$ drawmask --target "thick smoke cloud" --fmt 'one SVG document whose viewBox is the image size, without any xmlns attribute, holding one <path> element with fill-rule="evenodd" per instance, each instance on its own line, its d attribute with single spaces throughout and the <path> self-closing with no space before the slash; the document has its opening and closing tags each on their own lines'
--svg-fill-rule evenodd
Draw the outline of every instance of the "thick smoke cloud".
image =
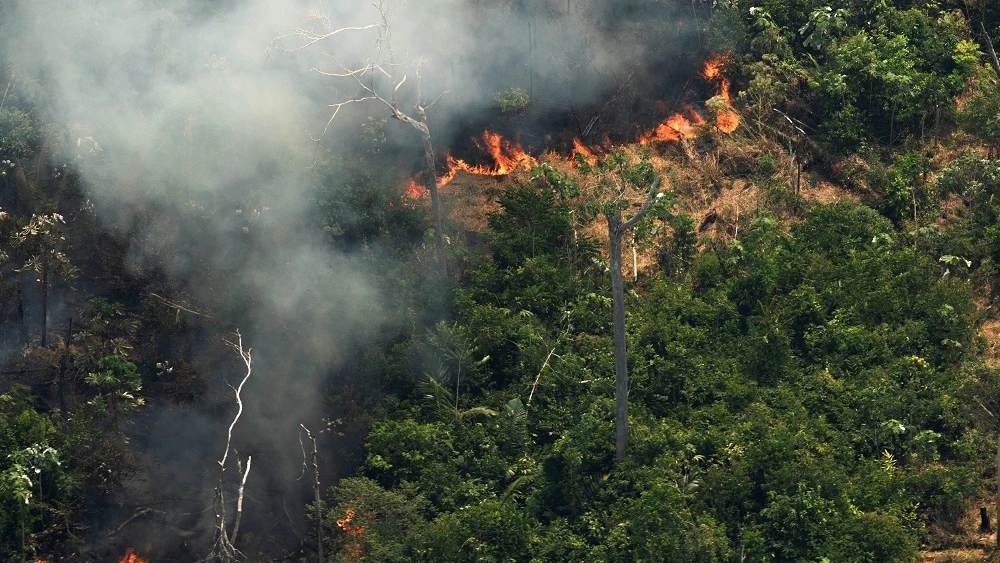
<svg viewBox="0 0 1000 563">
<path fill-rule="evenodd" d="M 8 0 L 2 4 L 7 68 L 23 79 L 21 87 L 40 91 L 35 110 L 62 131 L 64 148 L 59 157 L 79 174 L 99 219 L 129 235 L 132 268 L 163 270 L 174 284 L 244 327 L 245 340 L 259 351 L 238 447 L 255 452 L 254 497 L 263 512 L 275 513 L 274 500 L 300 488 L 301 453 L 294 437 L 298 423 L 320 414 L 322 382 L 348 357 L 346 351 L 365 341 L 390 319 L 383 297 L 387 289 L 352 257 L 333 253 L 317 228 L 309 228 L 314 186 L 308 171 L 330 113 L 329 104 L 359 95 L 357 84 L 310 70 L 339 71 L 338 61 L 353 68 L 378 55 L 377 29 L 344 33 L 298 52 L 301 37 L 271 41 L 300 27 L 319 31 L 379 22 L 379 14 L 367 2 L 284 0 L 213 1 L 177 0 Z M 409 78 L 399 97 L 406 109 L 446 92 L 431 118 L 435 135 L 442 146 L 461 138 L 469 122 L 483 121 L 496 92 L 515 87 L 531 92 L 534 117 L 595 103 L 623 82 L 652 83 L 686 34 L 670 4 L 664 2 L 431 0 L 387 3 L 394 59 Z M 222 415 L 153 405 L 150 409 L 147 489 L 134 485 L 139 496 L 211 490 Z M 339 116 L 318 146 L 335 149 L 355 144 L 363 117 L 387 114 L 378 104 L 357 104 Z M 389 139 L 418 155 L 418 140 L 404 125 L 392 123 Z M 199 521 L 173 524 L 208 531 L 207 513 Z M 421 60 L 419 81 L 412 65 Z"/>
</svg>

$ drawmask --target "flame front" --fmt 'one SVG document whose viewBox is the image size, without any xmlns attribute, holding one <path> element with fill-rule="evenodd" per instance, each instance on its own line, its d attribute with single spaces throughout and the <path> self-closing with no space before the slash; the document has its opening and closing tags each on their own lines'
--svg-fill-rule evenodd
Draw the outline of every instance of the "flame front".
<svg viewBox="0 0 1000 563">
<path fill-rule="evenodd" d="M 128 547 L 125 554 L 119 561 L 119 563 L 149 563 L 148 559 L 142 557 L 137 554 L 134 548 Z"/>
<path fill-rule="evenodd" d="M 640 144 L 648 144 L 652 142 L 664 142 L 679 141 L 682 137 L 687 138 L 692 138 L 697 136 L 696 126 L 706 123 L 703 117 L 692 108 L 686 108 L 687 115 L 680 113 L 675 114 L 660 124 L 653 130 L 641 135 L 639 139 Z"/>
<path fill-rule="evenodd" d="M 458 171 L 463 171 L 470 174 L 485 176 L 498 176 L 507 175 L 520 168 L 529 170 L 538 164 L 537 160 L 525 151 L 519 143 L 513 143 L 505 139 L 499 134 L 486 130 L 482 136 L 482 140 L 473 140 L 479 148 L 491 156 L 494 162 L 494 166 L 480 165 L 471 165 L 462 159 L 456 158 L 450 155 L 447 156 L 448 171 L 438 177 L 438 187 L 444 186 L 453 180 Z"/>
<path fill-rule="evenodd" d="M 450 154 L 446 156 L 447 171 L 437 176 L 437 186 L 442 187 L 451 182 L 459 171 L 481 176 L 501 176 L 510 174 L 520 168 L 529 170 L 538 165 L 537 159 L 526 152 L 519 143 L 513 143 L 503 138 L 500 134 L 485 130 L 481 139 L 473 139 L 478 148 L 490 156 L 494 162 L 493 166 L 485 165 L 473 165 Z M 410 199 L 422 199 L 428 195 L 426 188 L 418 181 L 418 175 L 408 179 L 405 183 L 403 193 L 404 197 Z"/>
<path fill-rule="evenodd" d="M 480 139 L 473 139 L 477 147 L 492 158 L 493 165 L 474 165 L 448 154 L 446 158 L 447 171 L 437 176 L 437 186 L 442 187 L 450 183 L 459 171 L 482 176 L 501 176 L 510 174 L 519 169 L 529 170 L 538 165 L 538 160 L 526 152 L 520 144 L 506 140 L 499 134 L 486 130 Z M 723 55 L 714 57 L 705 62 L 700 76 L 707 81 L 716 83 L 716 97 L 722 101 L 723 108 L 717 107 L 713 128 L 724 133 L 731 133 L 739 127 L 740 117 L 732 107 L 730 91 L 731 83 L 722 73 L 727 58 Z M 657 142 L 677 142 L 686 138 L 696 138 L 699 134 L 700 126 L 706 123 L 706 119 L 692 107 L 687 107 L 684 111 L 673 114 L 650 131 L 639 134 L 637 142 L 644 145 Z M 407 180 L 404 186 L 403 194 L 406 199 L 414 200 L 426 197 L 428 192 L 415 175 Z M 579 154 L 587 164 L 596 164 L 598 158 L 593 148 L 585 146 L 579 139 L 573 139 L 573 154 Z M 575 164 L 575 155 L 568 159 Z M 604 146 L 611 146 L 610 141 L 606 141 Z"/>
<path fill-rule="evenodd" d="M 718 56 L 706 62 L 702 74 L 703 78 L 709 81 L 719 80 L 719 84 L 716 95 L 721 98 L 728 108 L 732 108 L 730 91 L 731 82 L 721 73 L 722 67 L 726 61 L 725 56 Z M 731 109 L 723 109 L 718 112 L 716 119 L 716 126 L 721 132 L 730 133 L 736 130 L 740 122 L 740 118 L 738 114 Z"/>
</svg>

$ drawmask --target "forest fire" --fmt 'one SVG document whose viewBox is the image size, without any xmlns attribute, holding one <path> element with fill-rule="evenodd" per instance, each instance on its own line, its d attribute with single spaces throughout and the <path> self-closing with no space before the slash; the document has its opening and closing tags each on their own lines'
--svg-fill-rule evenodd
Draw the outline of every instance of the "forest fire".
<svg viewBox="0 0 1000 563">
<path fill-rule="evenodd" d="M 453 180 L 459 171 L 481 176 L 501 176 L 510 174 L 519 168 L 529 170 L 538 164 L 537 159 L 528 154 L 519 143 L 513 143 L 504 138 L 500 134 L 485 130 L 481 139 L 473 139 L 478 148 L 489 155 L 493 161 L 494 165 L 472 165 L 462 159 L 447 155 L 446 160 L 448 170 L 437 177 L 437 184 L 439 188 L 445 186 Z M 421 199 L 428 195 L 427 189 L 418 179 L 419 175 L 407 179 L 404 185 L 403 198 L 412 200 Z"/>
<path fill-rule="evenodd" d="M 134 548 L 127 548 L 124 556 L 120 558 L 119 563 L 149 563 L 149 560 L 138 555 Z"/>
<path fill-rule="evenodd" d="M 573 138 L 573 145 L 572 154 L 575 155 L 580 155 L 583 161 L 592 166 L 596 164 L 598 159 L 591 148 L 589 148 L 582 143 L 579 138 Z M 575 156 L 573 158 L 575 163 Z"/>
<path fill-rule="evenodd" d="M 363 552 L 363 544 L 361 536 L 365 529 L 363 525 L 351 524 L 356 514 L 353 508 L 349 507 L 345 509 L 345 517 L 336 521 L 338 527 L 342 529 L 348 536 L 348 538 L 344 545 L 344 553 L 348 561 L 359 561 L 364 559 Z"/>
<path fill-rule="evenodd" d="M 714 126 L 720 131 L 726 133 L 731 133 L 739 126 L 740 116 L 732 108 L 730 92 L 730 82 L 722 73 L 722 68 L 726 61 L 725 56 L 717 56 L 705 62 L 701 75 L 706 81 L 718 82 L 716 97 L 720 98 L 726 107 L 721 109 L 717 113 Z M 650 131 L 639 136 L 639 141 L 642 145 L 654 142 L 678 141 L 682 138 L 692 138 L 697 136 L 696 125 L 705 124 L 705 119 L 692 108 L 687 108 L 685 113 L 676 113 Z"/>
<path fill-rule="evenodd" d="M 407 179 L 404 186 L 403 195 L 404 199 L 414 200 L 423 198 L 428 194 L 427 189 L 418 181 L 416 177 L 412 177 Z"/>
<path fill-rule="evenodd" d="M 655 142 L 674 142 L 678 141 L 682 138 L 690 138 L 698 136 L 694 126 L 703 124 L 706 121 L 696 112 L 691 108 L 687 108 L 687 115 L 680 113 L 675 114 L 660 124 L 655 129 L 639 136 L 639 144 L 647 144 Z"/>
<path fill-rule="evenodd" d="M 492 176 L 500 176 L 509 174 L 520 168 L 528 170 L 537 165 L 537 160 L 525 151 L 520 144 L 511 142 L 505 139 L 501 135 L 485 130 L 482 136 L 482 141 L 474 140 L 478 147 L 491 156 L 494 162 L 494 166 L 480 165 L 470 165 L 466 161 L 447 155 L 448 172 L 438 177 L 438 187 L 443 186 L 449 183 L 454 178 L 458 171 L 463 171 L 473 175 Z"/>
<path fill-rule="evenodd" d="M 722 73 L 722 67 L 726 61 L 725 56 L 719 56 L 706 62 L 701 76 L 706 80 L 719 82 L 718 90 L 716 95 L 721 98 L 727 108 L 732 108 L 731 98 L 729 90 L 731 85 L 729 80 Z M 716 120 L 716 127 L 721 131 L 727 133 L 731 133 L 738 127 L 740 120 L 739 115 L 731 109 L 723 109 L 718 112 Z"/>
<path fill-rule="evenodd" d="M 437 186 L 442 187 L 450 183 L 460 171 L 479 176 L 501 176 L 510 174 L 520 168 L 529 170 L 538 164 L 538 160 L 525 151 L 519 143 L 509 141 L 497 133 L 486 130 L 480 139 L 473 139 L 477 147 L 492 158 L 494 165 L 474 165 L 448 154 L 446 158 L 447 171 L 438 176 Z M 639 135 L 637 141 L 642 145 L 659 142 L 678 142 L 683 138 L 694 138 L 699 135 L 699 126 L 706 124 L 706 119 L 691 106 L 674 114 L 649 131 Z M 717 109 L 713 127 L 724 133 L 730 133 L 736 130 L 740 122 L 740 117 L 732 108 L 730 91 L 731 83 L 721 72 L 726 61 L 725 56 L 717 56 L 705 62 L 700 75 L 706 81 L 717 83 L 715 98 L 720 99 L 724 106 Z M 403 197 L 412 201 L 427 197 L 428 191 L 419 180 L 420 174 L 406 180 L 403 191 Z M 583 161 L 591 165 L 596 164 L 598 158 L 593 147 L 586 147 L 578 137 L 572 140 L 572 155 L 579 154 Z M 568 159 L 575 165 L 577 161 L 574 155 Z"/>
</svg>

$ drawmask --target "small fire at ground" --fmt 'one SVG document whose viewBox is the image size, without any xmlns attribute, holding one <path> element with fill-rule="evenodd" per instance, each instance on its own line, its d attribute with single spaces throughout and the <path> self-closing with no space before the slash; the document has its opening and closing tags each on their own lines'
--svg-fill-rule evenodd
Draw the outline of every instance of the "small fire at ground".
<svg viewBox="0 0 1000 563">
<path fill-rule="evenodd" d="M 128 547 L 125 554 L 119 561 L 119 563 L 149 563 L 149 560 L 138 555 L 138 554 L 134 548 Z"/>
<path fill-rule="evenodd" d="M 578 138 L 573 138 L 573 155 L 580 155 L 584 162 L 592 166 L 596 164 L 598 159 L 593 150 L 584 145 Z"/>
</svg>

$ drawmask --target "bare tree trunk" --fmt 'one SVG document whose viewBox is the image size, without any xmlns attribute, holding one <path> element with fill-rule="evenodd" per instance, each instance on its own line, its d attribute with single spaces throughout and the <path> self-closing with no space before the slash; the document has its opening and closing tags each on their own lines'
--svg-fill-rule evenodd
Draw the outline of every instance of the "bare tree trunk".
<svg viewBox="0 0 1000 563">
<path fill-rule="evenodd" d="M 321 487 L 318 463 L 318 451 L 316 439 L 309 429 L 302 424 L 299 425 L 305 432 L 312 445 L 312 453 L 311 460 L 314 476 L 314 516 L 316 523 L 317 559 L 318 563 L 324 563 L 324 558 L 322 522 Z"/>
<path fill-rule="evenodd" d="M 232 449 L 232 432 L 243 412 L 242 390 L 252 372 L 252 362 L 251 349 L 243 349 L 241 333 L 237 329 L 235 333 L 236 341 L 226 341 L 233 349 L 239 353 L 246 367 L 246 372 L 238 386 L 229 386 L 234 392 L 238 410 L 228 428 L 224 454 L 219 462 L 219 475 L 215 493 L 214 505 L 216 522 L 215 545 L 212 552 L 205 560 L 216 560 L 226 563 L 231 563 L 242 559 L 242 555 L 235 546 L 241 521 L 245 484 L 251 467 L 252 457 L 248 456 L 245 469 L 237 456 L 237 473 L 240 479 L 237 491 L 236 512 L 231 534 L 227 528 L 229 524 L 226 512 L 225 483 L 225 474 L 228 455 Z"/>
<path fill-rule="evenodd" d="M 979 27 L 984 39 L 985 45 L 987 49 L 987 52 L 990 63 L 998 77 L 1000 77 L 1000 63 L 992 41 L 983 23 L 979 21 Z"/>
<path fill-rule="evenodd" d="M 422 141 L 427 171 L 427 188 L 430 194 L 433 220 L 434 224 L 435 250 L 437 260 L 442 278 L 447 279 L 448 272 L 443 240 L 443 216 L 438 191 L 434 152 L 431 136 L 422 111 L 420 108 L 421 117 L 420 121 L 415 120 L 396 110 L 396 117 L 403 121 L 408 123 L 418 130 Z"/>
<path fill-rule="evenodd" d="M 431 200 L 434 228 L 436 258 L 443 278 L 448 275 L 443 242 L 443 215 L 438 195 L 434 153 L 431 135 L 427 124 L 426 111 L 434 105 L 436 101 L 426 104 L 421 101 L 416 105 L 417 120 L 401 110 L 397 100 L 397 92 L 407 80 L 406 73 L 399 78 L 392 48 L 388 8 L 383 0 L 375 0 L 374 5 L 380 16 L 380 22 L 359 27 L 347 27 L 321 34 L 317 34 L 307 30 L 299 30 L 273 40 L 269 49 L 284 37 L 297 36 L 304 40 L 304 44 L 290 51 L 298 51 L 343 31 L 351 30 L 355 31 L 377 29 L 378 57 L 369 58 L 364 66 L 357 68 L 349 68 L 341 64 L 342 72 L 319 72 L 325 75 L 352 79 L 368 94 L 332 105 L 335 109 L 328 122 L 327 128 L 341 108 L 349 104 L 371 100 L 381 102 L 390 110 L 393 117 L 415 128 L 421 136 L 427 171 L 427 187 Z M 381 74 L 393 84 L 392 89 L 383 91 L 380 84 L 367 78 L 375 74 Z M 419 82 L 420 76 L 420 65 L 416 62 L 417 96 L 421 98 Z"/>
<path fill-rule="evenodd" d="M 624 289 L 622 269 L 622 242 L 624 234 L 647 213 L 654 200 L 661 178 L 658 174 L 650 187 L 646 201 L 634 217 L 623 223 L 620 210 L 607 216 L 610 247 L 610 270 L 612 285 L 613 329 L 615 380 L 615 417 L 616 439 L 616 457 L 620 459 L 626 454 L 628 445 L 628 379 L 626 347 Z"/>
<path fill-rule="evenodd" d="M 632 252 L 633 279 L 633 282 L 637 282 L 638 278 L 637 259 L 637 251 L 634 238 L 632 242 L 633 242 L 631 250 Z"/>
<path fill-rule="evenodd" d="M 28 343 L 29 338 L 29 333 L 24 312 L 23 291 L 23 284 L 19 279 L 17 289 L 17 312 L 20 329 L 20 344 Z"/>
<path fill-rule="evenodd" d="M 26 176 L 22 162 L 16 159 L 13 173 L 16 198 L 15 209 L 20 215 L 31 215 L 34 208 L 34 198 Z"/>
<path fill-rule="evenodd" d="M 628 444 L 628 379 L 625 332 L 625 319 L 622 262 L 622 240 L 624 232 L 620 212 L 607 217 L 610 243 L 610 270 L 612 285 L 613 327 L 615 378 L 615 409 L 616 455 L 619 459 L 625 456 Z"/>
</svg>

